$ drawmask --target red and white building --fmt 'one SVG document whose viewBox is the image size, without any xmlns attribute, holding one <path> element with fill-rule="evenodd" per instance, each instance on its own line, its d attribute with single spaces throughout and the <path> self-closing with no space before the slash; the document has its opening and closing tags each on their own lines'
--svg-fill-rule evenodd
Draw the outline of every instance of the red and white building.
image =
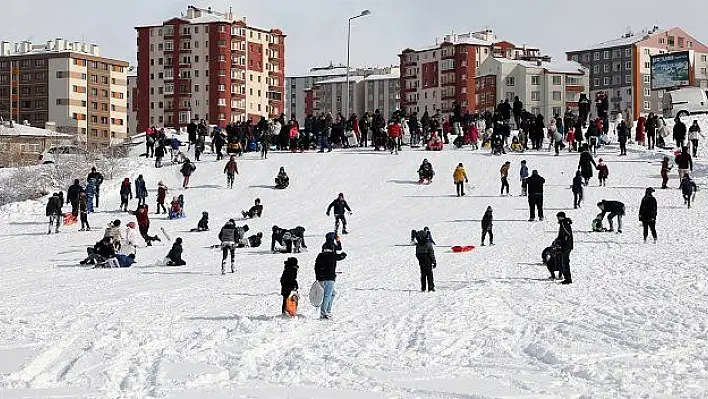
<svg viewBox="0 0 708 399">
<path fill-rule="evenodd" d="M 477 69 L 489 57 L 525 60 L 534 60 L 540 58 L 540 50 L 537 48 L 515 45 L 509 42 L 496 40 L 491 29 L 478 32 L 445 35 L 441 43 L 418 50 L 407 48 L 399 55 L 401 74 L 401 105 L 408 113 L 417 112 L 422 113 L 427 110 L 430 114 L 436 111 L 449 112 L 453 110 L 453 102 L 457 101 L 464 109 L 477 110 L 476 85 Z"/>
<path fill-rule="evenodd" d="M 137 107 L 137 131 L 141 132 L 150 126 L 185 127 L 192 119 L 205 119 L 211 124 L 223 126 L 231 122 L 278 116 L 284 111 L 285 34 L 279 29 L 265 30 L 248 25 L 245 18 L 234 20 L 231 11 L 222 13 L 190 6 L 185 16 L 172 18 L 158 25 L 136 27 L 138 51 L 137 94 L 134 102 Z"/>
</svg>

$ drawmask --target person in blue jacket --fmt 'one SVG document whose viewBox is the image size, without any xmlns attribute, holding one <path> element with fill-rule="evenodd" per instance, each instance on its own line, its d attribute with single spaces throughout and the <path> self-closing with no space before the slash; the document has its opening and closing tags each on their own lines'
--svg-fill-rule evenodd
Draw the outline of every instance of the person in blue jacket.
<svg viewBox="0 0 708 399">
<path fill-rule="evenodd" d="M 138 201 L 138 206 L 147 204 L 146 203 L 147 191 L 146 184 L 144 180 L 143 175 L 139 175 L 135 182 L 135 194 Z"/>
</svg>

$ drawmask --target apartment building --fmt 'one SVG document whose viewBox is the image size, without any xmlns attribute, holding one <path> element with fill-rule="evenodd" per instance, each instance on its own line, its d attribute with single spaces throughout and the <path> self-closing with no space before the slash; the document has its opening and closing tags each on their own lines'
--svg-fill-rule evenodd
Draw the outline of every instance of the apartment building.
<svg viewBox="0 0 708 399">
<path fill-rule="evenodd" d="M 540 60 L 534 61 L 525 61 L 488 57 L 478 69 L 479 75 L 476 79 L 478 111 L 494 111 L 498 103 L 506 99 L 513 103 L 516 96 L 523 102 L 525 109 L 533 114 L 542 114 L 546 120 L 556 115 L 563 115 L 568 108 L 573 109 L 577 113 L 580 94 L 587 91 L 589 86 L 589 71 L 579 63 L 572 61 L 549 62 Z"/>
<path fill-rule="evenodd" d="M 421 49 L 404 49 L 400 55 L 402 108 L 409 113 L 440 110 L 444 112 L 452 112 L 453 102 L 457 101 L 463 108 L 475 111 L 477 107 L 476 85 L 477 69 L 489 57 L 528 60 L 540 59 L 540 50 L 534 47 L 518 46 L 510 42 L 497 40 L 490 29 L 478 32 L 446 35 L 440 43 Z"/>
<path fill-rule="evenodd" d="M 127 115 L 126 119 L 127 121 L 127 135 L 130 137 L 140 133 L 137 128 L 138 118 L 138 98 L 137 75 L 137 71 L 135 67 L 129 67 L 127 73 Z"/>
<path fill-rule="evenodd" d="M 620 112 L 632 114 L 635 119 L 652 111 L 659 112 L 662 108 L 661 103 L 664 91 L 651 89 L 651 56 L 678 51 L 689 51 L 691 63 L 691 85 L 708 87 L 708 47 L 678 27 L 662 31 L 657 26 L 639 33 L 628 33 L 619 38 L 608 41 L 583 49 L 566 52 L 568 60 L 577 61 L 590 70 L 590 100 L 594 99 L 598 92 L 607 92 L 610 103 L 610 111 L 614 114 Z"/>
<path fill-rule="evenodd" d="M 389 116 L 395 111 L 400 109 L 400 68 L 392 66 L 387 68 L 363 69 L 358 70 L 358 75 L 349 77 L 350 112 L 359 116 L 368 111 L 372 113 L 378 109 L 385 115 Z M 334 116 L 340 112 L 345 115 L 344 108 L 345 104 L 343 98 L 346 93 L 346 76 L 320 81 L 315 84 L 311 90 L 305 92 L 310 95 L 305 102 L 305 111 L 315 114 L 331 112 Z M 363 71 L 369 71 L 368 75 Z"/>
<path fill-rule="evenodd" d="M 127 81 L 126 76 L 127 62 L 101 57 L 98 45 L 68 41 L 58 38 L 38 45 L 28 41 L 16 43 L 0 42 L 0 117 L 29 124 L 36 127 L 44 127 L 47 122 L 52 122 L 58 131 L 74 136 L 77 141 L 88 146 L 102 146 L 123 141 L 127 134 L 126 119 L 127 106 L 126 93 Z"/>
<path fill-rule="evenodd" d="M 248 25 L 246 18 L 234 19 L 231 11 L 222 13 L 190 6 L 184 16 L 176 17 L 155 25 L 136 27 L 138 48 L 137 93 L 137 130 L 141 132 L 151 126 L 184 127 L 193 119 L 205 119 L 211 124 L 223 126 L 231 122 L 277 116 L 284 111 L 285 34 L 279 29 L 266 30 Z"/>
<path fill-rule="evenodd" d="M 46 149 L 56 145 L 70 144 L 74 141 L 75 137 L 68 134 L 59 133 L 53 130 L 55 128 L 50 122 L 47 129 L 29 126 L 8 121 L 2 121 L 0 124 L 0 167 L 13 167 L 31 165 L 37 164 L 41 155 Z"/>
</svg>

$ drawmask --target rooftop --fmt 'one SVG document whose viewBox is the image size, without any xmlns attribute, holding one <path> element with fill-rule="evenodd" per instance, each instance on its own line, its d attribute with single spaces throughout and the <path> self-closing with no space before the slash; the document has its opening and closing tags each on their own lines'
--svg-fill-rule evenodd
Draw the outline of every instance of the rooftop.
<svg viewBox="0 0 708 399">
<path fill-rule="evenodd" d="M 318 82 L 316 85 L 325 84 L 329 84 L 346 83 L 347 78 L 346 77 L 339 77 Z M 365 79 L 361 76 L 350 76 L 349 79 L 350 83 L 357 83 Z"/>
<path fill-rule="evenodd" d="M 528 68 L 546 69 L 550 72 L 575 74 L 584 73 L 586 69 L 580 63 L 573 61 L 553 61 L 549 62 L 545 61 L 538 61 L 540 62 L 531 61 L 515 60 L 503 58 L 493 58 L 493 60 L 501 63 L 519 65 Z"/>
<path fill-rule="evenodd" d="M 11 136 L 16 137 L 20 136 L 27 137 L 36 137 L 55 138 L 59 139 L 64 138 L 71 138 L 73 136 L 45 129 L 25 125 L 16 123 L 13 123 L 11 128 L 9 122 L 3 122 L 0 125 L 0 136 Z"/>
<path fill-rule="evenodd" d="M 72 42 L 59 38 L 40 43 L 34 43 L 30 41 L 12 42 L 4 41 L 0 41 L 0 56 L 5 56 L 22 55 L 44 53 L 53 53 L 72 52 L 85 54 L 100 57 L 100 49 L 98 45 L 94 44 L 88 44 L 84 42 Z"/>
<path fill-rule="evenodd" d="M 592 50 L 597 50 L 607 48 L 622 47 L 632 45 L 642 41 L 653 35 L 658 35 L 667 32 L 667 30 L 661 30 L 655 25 L 652 29 L 641 32 L 629 32 L 621 36 L 621 37 L 595 44 L 583 49 L 570 51 L 570 52 L 574 52 Z"/>
</svg>

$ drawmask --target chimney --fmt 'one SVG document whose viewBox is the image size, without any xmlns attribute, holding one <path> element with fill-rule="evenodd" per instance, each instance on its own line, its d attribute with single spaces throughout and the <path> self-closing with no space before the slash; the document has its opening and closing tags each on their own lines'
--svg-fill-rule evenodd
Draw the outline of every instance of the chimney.
<svg viewBox="0 0 708 399">
<path fill-rule="evenodd" d="M 53 42 L 54 41 L 50 40 L 46 42 L 46 46 L 45 47 L 46 51 L 51 51 L 53 48 Z"/>
<path fill-rule="evenodd" d="M 11 50 L 10 43 L 5 41 L 1 41 L 3 42 L 0 42 L 0 56 L 5 56 L 10 54 Z"/>
</svg>

